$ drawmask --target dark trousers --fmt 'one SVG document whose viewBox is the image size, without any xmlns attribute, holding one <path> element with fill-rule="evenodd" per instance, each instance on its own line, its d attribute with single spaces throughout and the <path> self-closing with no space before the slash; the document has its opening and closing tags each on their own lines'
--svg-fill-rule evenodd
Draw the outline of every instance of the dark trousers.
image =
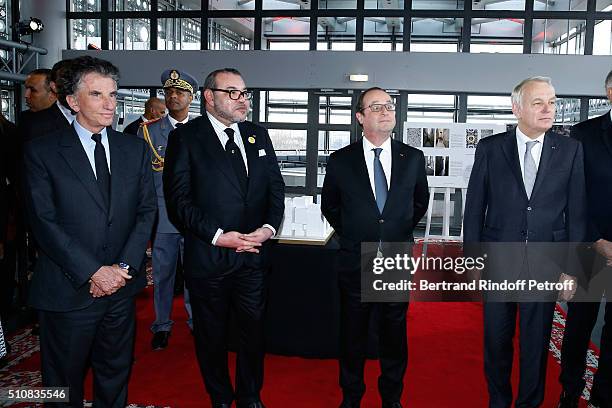
<svg viewBox="0 0 612 408">
<path fill-rule="evenodd" d="M 577 396 L 581 395 L 585 385 L 584 375 L 586 366 L 586 359 L 591 333 L 597 320 L 601 302 L 583 302 L 586 296 L 589 301 L 599 297 L 605 292 L 606 298 L 604 325 L 602 329 L 600 345 L 600 353 L 597 371 L 594 378 L 590 396 L 597 398 L 603 407 L 612 407 L 612 308 L 611 304 L 612 288 L 612 268 L 605 268 L 603 258 L 599 258 L 598 273 L 590 281 L 588 296 L 578 290 L 575 301 L 568 303 L 568 310 L 562 348 L 562 356 L 560 381 L 564 391 L 570 395 Z"/>
<path fill-rule="evenodd" d="M 64 407 L 83 407 L 84 389 L 84 378 L 90 363 L 93 370 L 94 384 L 94 407 L 125 407 L 127 402 L 128 381 L 132 364 L 135 326 L 135 309 L 133 296 L 124 299 L 112 300 L 101 298 L 85 309 L 67 312 L 59 312 L 39 311 L 41 355 L 42 361 L 42 381 L 44 387 L 69 387 L 70 402 L 50 404 L 45 406 Z"/>
<path fill-rule="evenodd" d="M 196 353 L 206 389 L 213 403 L 230 403 L 235 399 L 240 405 L 259 400 L 263 381 L 264 344 L 263 323 L 266 295 L 265 273 L 259 269 L 242 268 L 224 275 L 212 277 L 196 277 L 185 275 L 186 283 L 189 291 L 192 308 Z M 239 342 L 237 354 L 236 388 L 234 393 L 230 379 L 228 365 L 228 337 L 230 310 L 234 313 L 239 331 Z"/>
<path fill-rule="evenodd" d="M 544 399 L 545 382 L 548 352 L 555 302 L 486 302 L 484 306 L 484 365 L 489 394 L 489 408 L 506 408 L 511 406 L 513 398 L 511 383 L 511 374 L 513 359 L 513 339 L 515 332 L 517 313 L 519 317 L 520 339 L 520 376 L 518 394 L 515 406 L 519 408 L 536 407 L 540 406 Z"/>
<path fill-rule="evenodd" d="M 408 353 L 406 323 L 406 316 L 408 303 L 361 303 L 361 297 L 359 275 L 356 282 L 349 282 L 340 275 L 341 312 L 340 317 L 340 357 L 339 361 L 340 371 L 339 379 L 345 401 L 359 402 L 365 393 L 364 368 L 366 360 L 370 315 L 374 307 L 379 308 L 379 361 L 381 372 L 378 381 L 378 387 L 382 400 L 386 402 L 399 401 L 403 390 L 403 379 L 407 365 Z"/>
</svg>

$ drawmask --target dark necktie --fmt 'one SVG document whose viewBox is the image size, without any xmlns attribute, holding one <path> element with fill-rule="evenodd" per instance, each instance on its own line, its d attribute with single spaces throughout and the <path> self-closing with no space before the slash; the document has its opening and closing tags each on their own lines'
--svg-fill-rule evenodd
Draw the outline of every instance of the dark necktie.
<svg viewBox="0 0 612 408">
<path fill-rule="evenodd" d="M 375 155 L 373 165 L 374 174 L 375 194 L 376 201 L 380 214 L 382 214 L 386 201 L 388 192 L 388 187 L 386 178 L 382 164 L 380 160 L 380 155 L 382 151 L 382 148 L 374 148 L 373 151 Z"/>
<path fill-rule="evenodd" d="M 247 190 L 248 178 L 243 158 L 240 150 L 234 140 L 234 130 L 230 128 L 226 128 L 224 131 L 228 136 L 228 141 L 226 142 L 225 149 L 231 163 L 234 171 L 237 177 L 241 188 L 244 193 Z"/>
<path fill-rule="evenodd" d="M 101 141 L 101 134 L 92 134 L 91 139 L 95 141 L 96 144 L 94 153 L 96 173 L 97 183 L 107 208 L 109 208 L 110 200 L 110 176 L 104 147 Z"/>
</svg>

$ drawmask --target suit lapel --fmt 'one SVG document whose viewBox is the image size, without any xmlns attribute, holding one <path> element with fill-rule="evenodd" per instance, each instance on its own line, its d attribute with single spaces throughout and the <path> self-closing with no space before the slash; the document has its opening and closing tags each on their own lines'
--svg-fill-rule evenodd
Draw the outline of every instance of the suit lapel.
<svg viewBox="0 0 612 408">
<path fill-rule="evenodd" d="M 63 132 L 60 141 L 61 148 L 60 153 L 64 158 L 71 169 L 75 174 L 77 178 L 99 206 L 106 212 L 108 210 L 105 204 L 101 193 L 98 187 L 94 173 L 88 158 L 83 148 L 75 129 L 72 127 Z"/>
<path fill-rule="evenodd" d="M 509 166 L 520 188 L 523 193 L 526 200 L 528 200 L 527 194 L 525 188 L 523 178 L 521 172 L 520 163 L 518 153 L 515 130 L 507 132 L 504 140 L 502 146 L 503 151 Z"/>
<path fill-rule="evenodd" d="M 126 155 L 121 145 L 121 138 L 126 136 L 107 127 L 107 135 L 109 144 L 110 156 L 111 180 L 111 190 L 109 216 L 109 220 L 112 220 L 113 214 L 119 201 L 123 195 L 122 193 L 128 186 L 123 185 L 126 177 L 125 171 L 126 167 L 121 164 L 126 163 L 129 159 Z"/>
<path fill-rule="evenodd" d="M 209 154 L 210 159 L 213 164 L 219 168 L 219 169 L 233 186 L 241 193 L 241 189 L 239 183 L 224 149 L 221 144 L 215 131 L 206 114 L 204 114 L 200 123 L 200 133 L 204 141 L 206 147 L 205 151 Z"/>
<path fill-rule="evenodd" d="M 602 121 L 602 138 L 604 143 L 607 148 L 610 155 L 612 155 L 612 121 L 610 116 L 610 112 L 605 114 L 605 115 Z"/>
<path fill-rule="evenodd" d="M 542 184 L 548 170 L 550 164 L 553 160 L 554 154 L 558 148 L 556 141 L 553 134 L 548 131 L 544 139 L 541 155 L 535 182 L 534 187 L 532 191 L 531 197 L 534 197 L 537 191 Z"/>
</svg>

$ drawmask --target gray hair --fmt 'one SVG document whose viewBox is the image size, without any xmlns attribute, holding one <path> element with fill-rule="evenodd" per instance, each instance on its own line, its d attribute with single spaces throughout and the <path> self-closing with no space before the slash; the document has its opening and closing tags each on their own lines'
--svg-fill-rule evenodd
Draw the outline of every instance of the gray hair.
<svg viewBox="0 0 612 408">
<path fill-rule="evenodd" d="M 551 78 L 543 76 L 536 76 L 525 79 L 515 86 L 512 92 L 511 97 L 512 104 L 520 107 L 522 104 L 522 99 L 525 86 L 533 82 L 537 82 L 546 83 L 552 87 L 553 87 Z"/>
<path fill-rule="evenodd" d="M 607 75 L 605 81 L 605 89 L 612 88 L 612 71 L 610 71 Z"/>
</svg>

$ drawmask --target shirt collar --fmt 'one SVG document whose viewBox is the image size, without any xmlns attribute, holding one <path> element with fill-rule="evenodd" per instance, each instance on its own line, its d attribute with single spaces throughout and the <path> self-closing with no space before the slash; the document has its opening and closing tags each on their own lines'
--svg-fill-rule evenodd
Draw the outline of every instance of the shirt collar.
<svg viewBox="0 0 612 408">
<path fill-rule="evenodd" d="M 364 136 L 363 139 L 363 145 L 364 151 L 368 152 L 371 151 L 377 147 L 373 144 Z M 385 151 L 390 152 L 391 150 L 391 137 L 388 137 L 379 147 L 383 149 L 383 153 Z"/>
<path fill-rule="evenodd" d="M 533 139 L 524 134 L 519 128 L 520 127 L 516 126 L 516 134 L 517 138 L 520 143 L 525 144 L 528 142 L 533 141 L 538 141 L 542 144 L 543 144 L 545 133 L 543 133 L 537 137 L 538 138 Z"/>
<path fill-rule="evenodd" d="M 206 113 L 211 123 L 215 129 L 220 129 L 218 130 L 223 131 L 228 127 L 234 130 L 236 132 L 235 133 L 239 134 L 239 130 L 238 125 L 237 123 L 233 123 L 229 126 L 227 126 L 221 122 L 209 112 L 207 110 Z"/>
<path fill-rule="evenodd" d="M 56 101 L 56 104 L 62 113 L 65 117 L 70 123 L 74 122 L 75 118 L 75 116 L 72 112 L 58 101 Z"/>
<path fill-rule="evenodd" d="M 92 134 L 94 133 L 90 131 L 83 127 L 78 121 L 79 120 L 74 120 L 73 123 L 75 129 L 78 135 L 81 140 L 90 143 L 95 143 L 91 138 Z M 103 128 L 101 132 L 100 131 L 101 136 L 101 140 L 105 140 L 107 136 L 106 128 Z"/>
<path fill-rule="evenodd" d="M 183 124 L 187 123 L 189 119 L 189 115 L 184 119 L 185 120 L 179 121 L 175 119 L 169 114 L 167 116 L 173 128 L 176 128 L 176 124 L 179 123 Z"/>
</svg>

